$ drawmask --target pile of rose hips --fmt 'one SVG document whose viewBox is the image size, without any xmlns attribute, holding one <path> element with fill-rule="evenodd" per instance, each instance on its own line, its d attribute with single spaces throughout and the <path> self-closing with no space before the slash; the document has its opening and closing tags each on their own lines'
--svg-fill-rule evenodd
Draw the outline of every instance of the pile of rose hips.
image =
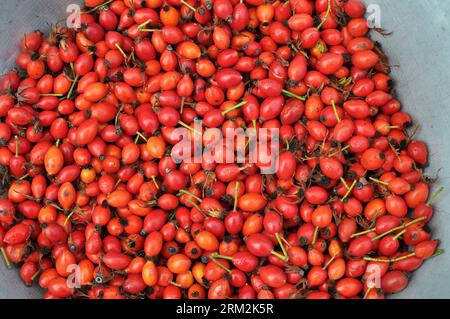
<svg viewBox="0 0 450 319">
<path fill-rule="evenodd" d="M 20 266 L 20 276 L 27 285 L 38 282 L 48 298 L 378 298 L 403 290 L 408 284 L 408 274 L 421 266 L 424 260 L 440 253 L 426 226 L 434 213 L 428 189 L 432 181 L 423 175 L 421 168 L 427 164 L 427 147 L 405 130 L 412 122 L 393 95 L 388 62 L 379 45 L 366 37 L 369 29 L 360 0 L 293 0 L 285 1 L 243 0 L 85 0 L 80 27 L 74 30 L 58 26 L 46 38 L 39 31 L 24 36 L 17 59 L 17 69 L 4 75 L 0 83 L 0 161 L 1 165 L 0 244 L 5 264 Z M 169 153 L 179 139 L 174 128 L 186 127 L 196 134 L 191 125 L 198 118 L 209 128 L 280 129 L 279 169 L 272 175 L 261 175 L 260 164 L 175 163 Z"/>
</svg>

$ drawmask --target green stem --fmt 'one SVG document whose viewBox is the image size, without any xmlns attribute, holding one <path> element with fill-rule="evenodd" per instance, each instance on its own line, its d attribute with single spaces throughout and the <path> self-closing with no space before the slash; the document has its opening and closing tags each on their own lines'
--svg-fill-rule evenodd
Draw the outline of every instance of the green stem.
<svg viewBox="0 0 450 319">
<path fill-rule="evenodd" d="M 386 259 L 376 258 L 368 257 L 364 257 L 364 260 L 367 261 L 379 262 L 390 263 L 391 261 L 392 260 Z"/>
<path fill-rule="evenodd" d="M 391 263 L 401 261 L 415 256 L 416 255 L 413 251 L 413 253 L 392 259 L 373 258 L 371 257 L 364 257 L 364 260 L 369 261 L 379 262 L 386 263 Z"/>
<path fill-rule="evenodd" d="M 72 211 L 67 217 L 64 222 L 64 226 L 66 226 L 66 225 L 72 216 L 75 212 L 75 210 L 72 210 Z"/>
<path fill-rule="evenodd" d="M 187 124 L 181 121 L 179 121 L 178 124 L 190 130 L 196 134 L 201 136 L 202 135 L 201 132 L 200 132 L 197 130 L 193 128 Z"/>
<path fill-rule="evenodd" d="M 31 279 L 32 283 L 40 273 L 40 270 L 37 271 L 37 272 L 32 275 Z"/>
<path fill-rule="evenodd" d="M 350 188 L 349 188 L 347 192 L 341 200 L 341 202 L 344 202 L 345 200 L 350 194 L 356 185 L 357 184 L 357 180 L 354 180 Z"/>
<path fill-rule="evenodd" d="M 257 127 L 256 120 L 252 120 L 254 131 L 255 129 L 255 137 L 257 133 Z M 244 149 L 247 149 L 250 143 L 251 139 L 249 138 L 248 138 L 246 143 L 244 147 Z"/>
<path fill-rule="evenodd" d="M 231 270 L 229 269 L 225 266 L 215 259 L 215 255 L 213 254 L 211 254 L 210 257 L 213 262 L 217 265 L 223 269 L 229 274 L 231 274 Z"/>
<path fill-rule="evenodd" d="M 367 297 L 368 297 L 370 292 L 371 292 L 373 288 L 371 286 L 370 289 L 369 287 L 363 297 L 363 299 L 367 299 Z"/>
<path fill-rule="evenodd" d="M 53 97 L 51 96 L 56 97 L 61 97 L 64 95 L 62 94 L 40 94 L 41 97 Z"/>
<path fill-rule="evenodd" d="M 271 253 L 272 254 L 284 261 L 286 262 L 289 259 L 288 256 L 284 256 L 275 251 L 272 250 Z"/>
<path fill-rule="evenodd" d="M 77 74 L 76 76 L 67 95 L 67 99 L 70 99 L 74 89 L 76 85 L 79 78 L 79 77 Z"/>
<path fill-rule="evenodd" d="M 444 190 L 444 187 L 441 187 L 427 202 L 426 204 L 429 206 L 433 204 L 435 201 L 441 194 Z"/>
<path fill-rule="evenodd" d="M 445 251 L 442 249 L 437 249 L 436 251 L 430 258 L 436 257 L 443 254 Z"/>
<path fill-rule="evenodd" d="M 4 247 L 0 247 L 1 252 L 6 266 L 8 270 L 12 268 L 11 263 L 8 258 L 4 249 Z"/>
<path fill-rule="evenodd" d="M 385 130 L 398 129 L 402 127 L 398 126 L 388 126 L 390 125 L 384 127 Z"/>
<path fill-rule="evenodd" d="M 169 219 L 169 221 L 171 221 L 175 218 L 176 212 L 176 210 L 175 210 L 170 214 Z"/>
<path fill-rule="evenodd" d="M 275 233 L 275 236 L 279 244 L 279 246 L 280 246 L 284 256 L 287 257 L 288 257 L 288 255 L 283 243 L 279 234 L 280 233 Z"/>
<path fill-rule="evenodd" d="M 15 142 L 15 156 L 18 157 L 19 155 L 19 147 L 18 136 L 16 135 L 14 136 Z"/>
<path fill-rule="evenodd" d="M 339 150 L 335 152 L 328 156 L 330 158 L 331 158 L 337 155 L 338 154 L 343 152 L 350 148 L 350 145 L 348 145 Z"/>
<path fill-rule="evenodd" d="M 346 87 L 348 85 L 352 82 L 352 76 L 348 76 L 350 77 L 343 78 L 338 82 L 342 87 Z"/>
<path fill-rule="evenodd" d="M 155 175 L 151 175 L 153 176 L 151 177 L 154 184 L 157 189 L 159 189 L 159 186 L 156 180 L 156 179 Z"/>
<path fill-rule="evenodd" d="M 297 47 L 293 44 L 291 43 L 289 46 L 290 48 L 294 50 L 294 52 L 298 53 L 299 51 Z"/>
<path fill-rule="evenodd" d="M 393 237 L 393 240 L 397 240 L 399 238 L 405 233 L 406 233 L 406 229 L 402 231 L 397 234 Z"/>
<path fill-rule="evenodd" d="M 64 211 L 64 209 L 58 205 L 54 203 L 49 204 L 55 208 L 60 211 Z"/>
<path fill-rule="evenodd" d="M 331 11 L 331 0 L 328 0 L 328 5 L 326 13 L 324 17 L 321 22 L 317 28 L 317 30 L 320 30 L 323 25 L 328 18 L 329 15 Z"/>
<path fill-rule="evenodd" d="M 139 31 L 143 31 L 140 29 L 142 29 L 154 20 L 150 19 L 141 24 L 137 27 Z"/>
<path fill-rule="evenodd" d="M 157 29 L 142 29 L 139 31 L 144 32 L 158 32 L 162 30 Z"/>
<path fill-rule="evenodd" d="M 338 253 L 335 253 L 331 259 L 325 264 L 327 265 L 324 265 L 323 270 L 326 270 L 328 267 L 334 260 L 338 255 Z"/>
<path fill-rule="evenodd" d="M 237 207 L 238 199 L 239 183 L 240 182 L 236 182 L 235 188 L 234 191 L 234 200 L 233 211 L 236 211 Z"/>
<path fill-rule="evenodd" d="M 195 204 L 192 200 L 188 199 L 185 201 L 189 203 L 194 207 L 200 212 L 202 212 L 202 210 L 196 203 Z"/>
<path fill-rule="evenodd" d="M 185 1 L 183 0 L 181 0 L 181 3 L 190 9 L 195 12 L 196 10 L 195 8 Z"/>
<path fill-rule="evenodd" d="M 26 174 L 18 179 L 20 181 L 26 179 L 29 175 L 29 173 Z"/>
<path fill-rule="evenodd" d="M 341 120 L 337 111 L 336 104 L 335 106 L 335 101 L 333 100 L 331 100 L 332 107 L 336 118 L 339 124 L 341 121 Z"/>
<path fill-rule="evenodd" d="M 215 253 L 211 255 L 215 256 L 214 257 L 214 258 L 218 258 L 227 260 L 231 261 L 234 259 L 230 256 L 220 255 Z"/>
<path fill-rule="evenodd" d="M 178 195 L 185 194 L 194 198 L 201 203 L 202 201 L 202 199 L 194 194 L 188 191 L 182 189 L 182 190 L 179 191 Z"/>
<path fill-rule="evenodd" d="M 138 137 L 142 138 L 145 142 L 148 142 L 148 140 L 143 134 L 138 131 L 136 133 Z"/>
<path fill-rule="evenodd" d="M 350 236 L 351 240 L 352 239 L 356 237 L 360 237 L 359 236 L 365 235 L 372 232 L 376 230 L 376 228 L 372 228 L 358 233 L 356 233 Z"/>
<path fill-rule="evenodd" d="M 119 122 L 119 120 L 120 116 L 123 110 L 123 106 L 121 105 L 115 117 L 115 125 L 117 129 Z"/>
<path fill-rule="evenodd" d="M 181 288 L 182 286 L 179 284 L 173 281 L 170 281 L 170 284 L 177 287 Z"/>
<path fill-rule="evenodd" d="M 340 180 L 344 186 L 345 186 L 348 191 L 349 187 L 344 178 L 342 177 L 341 176 Z"/>
<path fill-rule="evenodd" d="M 388 183 L 375 178 L 371 177 L 369 179 L 374 182 L 378 184 L 385 185 L 383 186 L 387 186 L 390 184 Z"/>
<path fill-rule="evenodd" d="M 286 246 L 290 247 L 290 245 L 288 241 L 283 237 L 281 237 L 281 239 L 285 244 Z"/>
<path fill-rule="evenodd" d="M 299 99 L 297 100 L 305 101 L 306 99 L 306 97 L 299 96 L 289 91 L 283 89 L 282 92 L 285 95 L 289 97 Z"/>
<path fill-rule="evenodd" d="M 425 215 L 421 217 L 416 219 L 412 221 L 399 226 L 391 229 L 373 238 L 372 241 L 375 241 L 387 235 L 397 231 L 402 230 L 414 224 L 422 221 L 426 219 Z"/>
<path fill-rule="evenodd" d="M 114 1 L 116 0 L 108 0 L 108 1 L 95 7 L 92 9 L 86 12 L 88 14 L 92 13 L 96 11 L 104 6 L 105 6 L 113 2 Z"/>
<path fill-rule="evenodd" d="M 313 246 L 315 244 L 318 236 L 319 227 L 317 225 L 314 231 L 312 243 Z"/>
<path fill-rule="evenodd" d="M 250 138 L 249 138 L 246 143 L 244 149 L 247 149 L 250 143 Z"/>
<path fill-rule="evenodd" d="M 225 115 L 230 112 L 234 110 L 238 109 L 244 105 L 247 104 L 247 101 L 243 101 L 230 108 L 222 112 L 222 115 Z"/>
<path fill-rule="evenodd" d="M 123 50 L 117 42 L 115 45 L 115 46 L 123 56 L 126 61 L 128 58 L 128 57 L 124 51 Z"/>
</svg>

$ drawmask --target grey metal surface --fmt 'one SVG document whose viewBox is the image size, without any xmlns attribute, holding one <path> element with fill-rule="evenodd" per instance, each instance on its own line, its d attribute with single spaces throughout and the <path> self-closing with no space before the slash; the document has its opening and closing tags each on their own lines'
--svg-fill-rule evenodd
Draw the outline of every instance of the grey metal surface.
<svg viewBox="0 0 450 319">
<path fill-rule="evenodd" d="M 448 162 L 450 158 L 450 34 L 450 1 L 434 0 L 421 1 L 415 0 L 366 0 L 366 4 L 378 4 L 381 10 L 381 25 L 384 29 L 395 32 L 389 37 L 378 37 L 391 61 L 391 65 L 400 65 L 400 68 L 393 68 L 398 96 L 404 107 L 422 127 L 418 136 L 429 144 L 431 156 L 431 165 L 427 172 L 432 175 L 441 169 L 439 185 L 446 187 L 446 191 L 436 204 L 438 208 L 432 223 L 434 236 L 442 240 L 441 246 L 449 252 L 426 262 L 424 266 L 414 274 L 407 290 L 393 298 L 450 298 L 450 277 L 447 272 L 450 267 L 450 211 L 449 207 L 450 173 Z M 72 0 L 3 0 L 0 13 L 0 40 L 2 44 L 0 55 L 0 71 L 13 64 L 16 45 L 21 35 L 38 28 L 48 29 L 47 23 L 55 23 L 65 16 L 66 4 L 79 2 Z M 0 262 L 0 298 L 37 298 L 42 294 L 37 288 L 26 288 L 21 282 L 16 271 L 8 271 Z"/>
</svg>

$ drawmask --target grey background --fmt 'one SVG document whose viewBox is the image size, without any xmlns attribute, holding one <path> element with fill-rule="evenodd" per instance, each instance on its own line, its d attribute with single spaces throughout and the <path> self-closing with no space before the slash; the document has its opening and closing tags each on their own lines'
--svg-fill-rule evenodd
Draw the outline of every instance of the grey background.
<svg viewBox="0 0 450 319">
<path fill-rule="evenodd" d="M 431 224 L 434 237 L 442 240 L 441 248 L 448 250 L 445 254 L 425 262 L 423 266 L 412 276 L 410 286 L 402 293 L 393 298 L 416 298 L 420 299 L 433 298 L 450 298 L 450 277 L 447 272 L 450 268 L 450 211 L 449 207 L 450 177 L 449 161 L 450 157 L 450 45 L 450 1 L 446 0 L 365 0 L 366 4 L 379 4 L 381 11 L 381 26 L 387 31 L 394 31 L 390 37 L 374 36 L 383 46 L 385 53 L 389 56 L 391 65 L 399 65 L 399 68 L 393 68 L 393 76 L 396 81 L 396 89 L 404 110 L 410 113 L 421 128 L 417 137 L 426 141 L 429 147 L 431 156 L 431 164 L 427 171 L 432 177 L 440 169 L 440 181 L 432 191 L 436 191 L 441 185 L 447 189 L 435 204 L 437 208 Z"/>
<path fill-rule="evenodd" d="M 441 169 L 439 186 L 446 186 L 446 191 L 436 203 L 437 208 L 432 223 L 434 237 L 442 239 L 441 248 L 447 249 L 448 253 L 428 261 L 413 276 L 407 290 L 393 298 L 450 298 L 450 277 L 447 272 L 450 267 L 450 212 L 449 208 L 450 172 L 448 161 L 450 157 L 450 112 L 449 108 L 450 104 L 450 0 L 364 0 L 368 4 L 378 4 L 381 11 L 381 25 L 385 30 L 395 32 L 391 36 L 384 38 L 380 36 L 373 36 L 381 42 L 386 53 L 390 57 L 391 65 L 400 65 L 400 68 L 393 68 L 393 76 L 396 81 L 398 96 L 404 107 L 421 126 L 419 137 L 428 143 L 431 155 L 431 165 L 427 172 L 431 176 Z M 25 33 L 38 28 L 48 30 L 48 23 L 54 24 L 66 16 L 66 4 L 80 1 L 56 0 L 3 0 L 0 9 L 0 42 L 2 46 L 0 53 L 0 71 L 4 71 L 13 65 L 19 38 Z M 0 298 L 38 298 L 42 293 L 36 288 L 25 288 L 15 270 L 8 271 L 1 261 L 0 266 Z"/>
</svg>

